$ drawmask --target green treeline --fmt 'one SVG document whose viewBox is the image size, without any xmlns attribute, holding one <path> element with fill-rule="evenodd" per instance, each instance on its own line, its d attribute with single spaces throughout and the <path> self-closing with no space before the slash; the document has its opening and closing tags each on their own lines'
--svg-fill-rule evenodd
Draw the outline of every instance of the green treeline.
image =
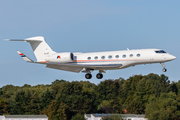
<svg viewBox="0 0 180 120">
<path fill-rule="evenodd" d="M 102 81 L 97 85 L 94 84 L 88 81 L 74 81 L 70 82 L 63 80 L 56 80 L 49 85 L 39 85 L 33 86 L 25 84 L 24 86 L 20 87 L 19 86 L 7 85 L 0 88 L 0 114 L 22 114 L 31 115 L 46 114 L 50 120 L 66 120 L 83 119 L 83 114 L 100 113 L 115 113 L 126 114 L 124 113 L 133 114 L 145 114 L 149 120 L 176 119 L 176 120 L 180 119 L 180 81 L 170 83 L 167 76 L 163 75 L 160 76 L 152 73 L 147 75 L 135 75 L 126 79 L 121 78 L 113 80 L 110 79 Z"/>
</svg>

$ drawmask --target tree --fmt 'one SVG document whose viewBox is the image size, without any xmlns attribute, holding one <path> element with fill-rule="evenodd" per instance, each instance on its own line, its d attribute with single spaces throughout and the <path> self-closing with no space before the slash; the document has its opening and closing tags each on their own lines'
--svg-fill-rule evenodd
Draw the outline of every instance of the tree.
<svg viewBox="0 0 180 120">
<path fill-rule="evenodd" d="M 179 120 L 180 118 L 180 98 L 176 96 L 176 94 L 172 92 L 168 92 L 170 93 L 162 93 L 159 98 L 157 98 L 154 96 L 151 97 L 149 101 L 149 103 L 146 108 L 146 116 L 148 119 L 149 120 L 176 120 L 174 119 Z"/>
<path fill-rule="evenodd" d="M 144 114 L 145 112 L 145 105 L 141 103 L 138 101 L 133 100 L 132 103 L 131 101 L 127 108 L 128 113 L 131 114 Z"/>
<path fill-rule="evenodd" d="M 55 100 L 60 104 L 62 102 L 69 106 L 70 106 L 71 111 L 74 111 L 72 112 L 82 114 L 86 113 L 89 113 L 93 111 L 93 109 L 96 109 L 96 96 L 95 92 L 93 92 L 86 90 L 83 89 L 83 84 L 80 84 L 82 83 L 75 81 L 77 82 L 72 81 L 74 82 L 65 82 L 58 85 L 60 87 L 56 87 L 56 90 L 57 92 Z"/>
<path fill-rule="evenodd" d="M 10 101 L 10 113 L 13 114 L 39 114 L 39 113 L 42 108 L 41 106 L 39 97 L 34 93 L 31 91 L 27 90 L 27 91 L 22 90 L 18 92 L 17 93 L 15 97 L 15 99 Z"/>
<path fill-rule="evenodd" d="M 152 74 L 146 75 L 148 76 L 143 76 L 143 77 L 138 83 L 136 89 L 136 93 L 134 94 L 134 98 L 130 103 L 128 106 L 128 113 L 144 114 L 145 113 L 145 109 L 148 102 L 148 100 L 150 96 L 155 95 L 157 97 L 159 97 L 161 93 L 167 93 L 171 91 L 176 91 L 176 86 L 174 84 L 170 84 L 170 83 L 167 76 L 163 75 L 163 74 L 160 76 L 156 74 L 150 73 Z"/>
<path fill-rule="evenodd" d="M 42 93 L 40 102 L 44 110 L 44 108 L 45 108 L 50 104 L 51 100 L 55 99 L 54 98 L 54 92 L 49 90 L 48 87 L 46 91 Z"/>
<path fill-rule="evenodd" d="M 9 109 L 8 104 L 5 100 L 0 100 L 0 115 L 6 114 L 10 114 L 8 112 Z"/>
<path fill-rule="evenodd" d="M 102 120 L 123 120 L 121 116 L 119 115 L 114 115 L 112 116 L 111 114 L 110 116 L 106 116 L 102 117 Z"/>
<path fill-rule="evenodd" d="M 135 75 L 131 77 L 126 80 L 123 85 L 123 89 L 121 93 L 120 92 L 120 96 L 124 99 L 122 101 L 123 103 L 128 105 L 132 100 L 133 102 L 133 100 L 135 96 L 134 96 L 137 90 L 136 88 L 139 82 L 144 77 L 141 75 Z"/>
<path fill-rule="evenodd" d="M 40 112 L 40 114 L 45 114 L 47 115 L 49 120 L 69 120 L 71 117 L 72 116 L 68 113 L 70 113 L 69 106 L 68 107 L 65 103 L 61 102 L 60 105 L 54 100 L 52 100 L 48 107 L 49 108 L 47 108 Z"/>
<path fill-rule="evenodd" d="M 73 120 L 86 120 L 84 117 L 84 115 L 78 114 L 74 116 L 70 119 Z"/>
<path fill-rule="evenodd" d="M 119 97 L 120 90 L 122 87 L 122 85 L 124 81 L 124 79 L 116 80 L 112 80 L 108 79 L 110 80 L 101 81 L 100 84 L 99 83 L 97 87 L 96 85 L 95 91 L 96 91 L 98 95 L 98 99 L 102 100 L 101 101 L 105 100 L 109 100 L 117 97 L 118 95 Z"/>
<path fill-rule="evenodd" d="M 11 114 L 24 114 L 26 112 L 25 107 L 27 105 L 26 102 L 27 104 L 30 100 L 30 95 L 28 100 L 27 98 L 26 100 L 25 91 L 19 91 L 16 95 L 15 100 L 10 102 L 11 111 L 10 109 Z"/>
</svg>

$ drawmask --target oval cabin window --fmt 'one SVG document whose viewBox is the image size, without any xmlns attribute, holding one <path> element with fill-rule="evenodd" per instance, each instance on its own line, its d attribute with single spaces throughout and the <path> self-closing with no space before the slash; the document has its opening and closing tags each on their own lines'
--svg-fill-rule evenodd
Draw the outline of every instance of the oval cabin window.
<svg viewBox="0 0 180 120">
<path fill-rule="evenodd" d="M 105 59 L 105 56 L 100 57 L 103 59 Z"/>
<path fill-rule="evenodd" d="M 94 59 L 98 59 L 97 55 L 96 57 L 95 55 Z"/>
<path fill-rule="evenodd" d="M 125 55 L 121 56 L 124 58 L 127 56 Z"/>
<path fill-rule="evenodd" d="M 140 57 L 140 54 L 137 54 L 137 57 Z"/>
<path fill-rule="evenodd" d="M 107 57 L 110 59 L 113 57 L 111 55 Z"/>
<path fill-rule="evenodd" d="M 91 60 L 91 57 L 86 58 L 89 60 Z"/>
<path fill-rule="evenodd" d="M 133 57 L 133 54 L 128 55 L 131 57 Z"/>
<path fill-rule="evenodd" d="M 119 58 L 119 55 L 114 56 L 117 58 Z"/>
</svg>

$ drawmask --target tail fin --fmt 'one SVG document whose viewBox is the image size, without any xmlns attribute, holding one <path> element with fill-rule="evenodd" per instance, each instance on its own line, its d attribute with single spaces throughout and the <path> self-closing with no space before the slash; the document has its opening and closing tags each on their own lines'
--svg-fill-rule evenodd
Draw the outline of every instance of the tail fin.
<svg viewBox="0 0 180 120">
<path fill-rule="evenodd" d="M 55 53 L 49 46 L 45 41 L 44 37 L 40 36 L 36 36 L 38 37 L 33 37 L 22 40 L 14 39 L 8 39 L 8 41 L 22 41 L 29 42 L 33 50 L 36 57 L 37 61 L 44 61 L 47 56 L 51 54 Z"/>
</svg>

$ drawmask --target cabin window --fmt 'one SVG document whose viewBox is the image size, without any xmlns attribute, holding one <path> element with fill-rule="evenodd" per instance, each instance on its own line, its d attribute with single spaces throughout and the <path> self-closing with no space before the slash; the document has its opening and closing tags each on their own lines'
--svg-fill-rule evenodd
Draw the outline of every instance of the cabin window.
<svg viewBox="0 0 180 120">
<path fill-rule="evenodd" d="M 125 55 L 121 56 L 124 58 L 127 56 Z"/>
<path fill-rule="evenodd" d="M 119 55 L 114 56 L 117 58 L 119 58 Z"/>
<path fill-rule="evenodd" d="M 98 59 L 97 55 L 96 57 L 95 55 L 94 59 Z"/>
<path fill-rule="evenodd" d="M 107 57 L 110 59 L 113 57 L 110 55 Z"/>
<path fill-rule="evenodd" d="M 100 57 L 103 59 L 105 59 L 105 56 Z"/>
<path fill-rule="evenodd" d="M 91 57 L 86 58 L 89 60 L 91 60 Z"/>
<path fill-rule="evenodd" d="M 137 54 L 137 57 L 140 57 L 140 54 Z"/>
<path fill-rule="evenodd" d="M 133 57 L 133 54 L 128 55 L 131 57 Z"/>
</svg>

